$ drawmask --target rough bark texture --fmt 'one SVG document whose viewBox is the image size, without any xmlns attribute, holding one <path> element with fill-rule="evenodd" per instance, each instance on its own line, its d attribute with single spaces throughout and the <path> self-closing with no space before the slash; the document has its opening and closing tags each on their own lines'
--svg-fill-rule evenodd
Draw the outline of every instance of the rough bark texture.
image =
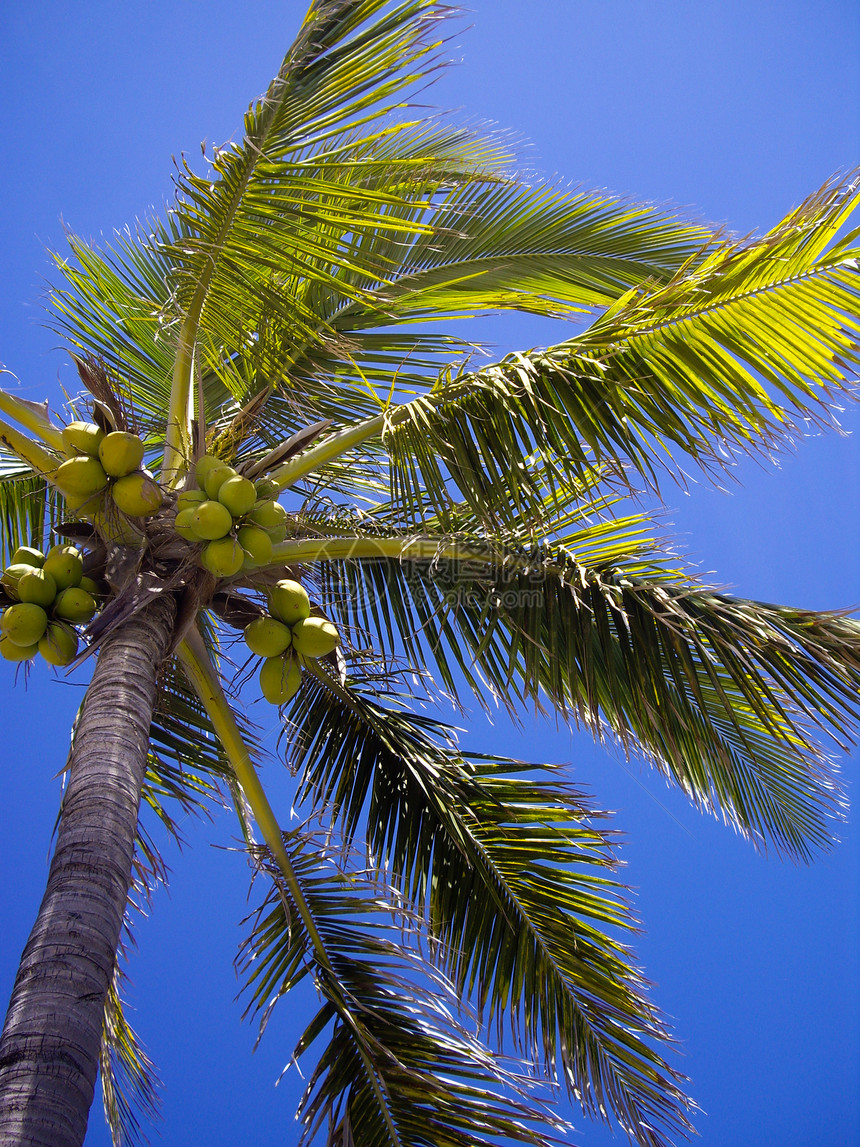
<svg viewBox="0 0 860 1147">
<path fill-rule="evenodd" d="M 79 1147 L 83 1143 L 96 1080 L 105 998 L 110 984 L 130 884 L 135 835 L 158 672 L 167 650 L 175 617 L 175 602 L 159 597 L 104 642 L 81 713 L 74 742 L 69 780 L 45 895 L 19 967 L 0 1047 L 0 1144 L 34 1147 Z"/>
</svg>

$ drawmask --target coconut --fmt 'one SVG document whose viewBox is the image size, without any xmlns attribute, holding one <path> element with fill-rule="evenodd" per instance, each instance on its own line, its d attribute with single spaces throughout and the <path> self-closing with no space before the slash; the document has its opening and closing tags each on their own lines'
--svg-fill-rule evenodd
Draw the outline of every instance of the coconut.
<svg viewBox="0 0 860 1147">
<path fill-rule="evenodd" d="M 285 524 L 287 517 L 287 512 L 278 502 L 270 500 L 263 500 L 256 503 L 248 516 L 248 521 L 252 524 L 266 530 L 276 528 Z"/>
<path fill-rule="evenodd" d="M 266 700 L 275 705 L 280 705 L 289 702 L 299 690 L 301 683 L 301 670 L 295 659 L 288 655 L 279 657 L 273 657 L 264 661 L 260 671 L 259 679 L 262 692 Z"/>
<path fill-rule="evenodd" d="M 234 518 L 242 517 L 252 509 L 257 499 L 256 491 L 253 483 L 249 480 L 238 475 L 223 482 L 217 492 L 217 497 L 220 502 L 229 509 Z"/>
<path fill-rule="evenodd" d="M 280 620 L 291 626 L 300 620 L 308 617 L 310 612 L 310 603 L 307 593 L 301 584 L 293 580 L 285 579 L 278 582 L 270 592 L 270 603 L 272 613 Z"/>
<path fill-rule="evenodd" d="M 279 496 L 280 488 L 277 482 L 270 478 L 261 478 L 255 483 L 255 487 L 258 499 L 266 500 L 275 499 Z"/>
<path fill-rule="evenodd" d="M 70 626 L 60 621 L 52 621 L 48 626 L 45 634 L 38 643 L 38 649 L 42 656 L 49 664 L 62 667 L 73 661 L 77 653 L 78 645 L 78 636 Z"/>
<path fill-rule="evenodd" d="M 79 586 L 80 589 L 84 590 L 96 599 L 109 596 L 110 590 L 106 583 L 96 580 L 85 575 L 81 579 Z"/>
<path fill-rule="evenodd" d="M 207 500 L 207 495 L 203 490 L 195 489 L 189 489 L 183 491 L 177 496 L 176 505 L 177 512 L 187 509 L 194 509 L 198 505 Z"/>
<path fill-rule="evenodd" d="M 45 608 L 51 606 L 55 599 L 58 591 L 56 582 L 51 574 L 43 569 L 33 569 L 20 577 L 17 587 L 18 596 L 21 602 L 35 604 Z"/>
<path fill-rule="evenodd" d="M 117 507 L 111 502 L 108 512 L 99 511 L 89 515 L 90 520 L 102 537 L 116 544 L 132 547 L 140 548 L 144 541 L 144 535 L 141 529 L 129 518 L 119 512 Z"/>
<path fill-rule="evenodd" d="M 10 565 L 3 573 L 0 582 L 7 595 L 17 601 L 19 599 L 18 590 L 18 584 L 23 575 L 33 572 L 34 567 L 21 563 L 16 563 Z"/>
<path fill-rule="evenodd" d="M 206 454 L 200 457 L 195 464 L 195 474 L 198 484 L 204 488 L 206 477 L 211 469 L 224 465 L 221 459 L 215 456 Z"/>
<path fill-rule="evenodd" d="M 241 570 L 244 560 L 244 554 L 241 547 L 231 536 L 211 541 L 205 546 L 200 559 L 205 568 L 219 578 L 231 577 Z"/>
<path fill-rule="evenodd" d="M 79 587 L 69 587 L 59 593 L 54 604 L 53 614 L 55 618 L 68 621 L 74 624 L 82 624 L 88 622 L 95 614 L 97 607 L 97 603 L 90 593 Z"/>
<path fill-rule="evenodd" d="M 284 653 L 292 643 L 292 634 L 288 626 L 269 616 L 263 616 L 252 621 L 244 630 L 244 639 L 250 650 L 256 655 L 268 658 L 274 658 Z"/>
<path fill-rule="evenodd" d="M 211 468 L 207 474 L 203 484 L 209 499 L 216 499 L 222 485 L 227 481 L 238 476 L 235 470 L 225 463 L 219 463 L 219 465 Z"/>
<path fill-rule="evenodd" d="M 144 444 L 138 436 L 125 431 L 113 431 L 105 436 L 98 447 L 99 458 L 106 473 L 110 476 L 120 478 L 140 469 L 144 454 Z"/>
<path fill-rule="evenodd" d="M 271 539 L 273 546 L 283 542 L 286 538 L 287 534 L 287 525 L 283 525 L 266 531 Z"/>
<path fill-rule="evenodd" d="M 38 643 L 28 646 L 20 646 L 16 644 L 4 635 L 0 635 L 0 656 L 9 661 L 18 662 L 29 660 L 33 658 L 38 652 Z"/>
<path fill-rule="evenodd" d="M 114 502 L 123 513 L 133 517 L 147 517 L 156 513 L 161 506 L 164 496 L 159 484 L 139 470 L 119 478 L 114 484 L 111 491 Z"/>
<path fill-rule="evenodd" d="M 33 547 L 19 546 L 12 555 L 12 560 L 10 564 L 25 564 L 35 568 L 40 568 L 44 565 L 45 555 L 39 550 Z"/>
<path fill-rule="evenodd" d="M 240 545 L 245 552 L 245 564 L 249 566 L 257 566 L 269 564 L 272 556 L 272 540 L 266 532 L 256 527 L 250 526 L 244 526 L 238 530 L 237 536 Z"/>
<path fill-rule="evenodd" d="M 54 547 L 48 552 L 43 569 L 53 577 L 59 591 L 69 587 L 79 585 L 83 574 L 83 565 L 80 552 L 73 546 L 61 544 Z"/>
<path fill-rule="evenodd" d="M 202 503 L 193 511 L 191 527 L 202 539 L 213 540 L 225 537 L 231 529 L 233 524 L 229 510 L 218 501 L 209 500 Z"/>
<path fill-rule="evenodd" d="M 98 456 L 99 446 L 106 434 L 97 424 L 76 421 L 62 429 L 62 438 L 64 447 L 68 455 L 73 456 L 80 454 L 94 456 Z"/>
<path fill-rule="evenodd" d="M 92 520 L 93 516 L 99 513 L 103 507 L 107 486 L 93 494 L 77 495 L 62 491 L 66 507 L 70 512 L 88 519 Z"/>
<path fill-rule="evenodd" d="M 9 607 L 4 611 L 0 625 L 0 631 L 11 641 L 20 646 L 30 646 L 37 643 L 46 630 L 48 619 L 45 610 L 33 603 L 21 603 Z"/>
<path fill-rule="evenodd" d="M 318 617 L 308 617 L 299 621 L 292 627 L 293 639 L 293 647 L 301 656 L 313 659 L 318 659 L 332 652 L 340 642 L 339 633 L 334 624 L 326 619 Z"/>
<path fill-rule="evenodd" d="M 55 474 L 55 482 L 67 500 L 79 499 L 83 502 L 99 493 L 107 483 L 107 475 L 98 458 L 82 455 L 63 462 L 58 468 Z"/>
<path fill-rule="evenodd" d="M 177 534 L 184 539 L 193 543 L 198 543 L 204 540 L 200 536 L 193 528 L 194 509 L 190 507 L 178 512 L 174 521 L 174 528 Z"/>
</svg>

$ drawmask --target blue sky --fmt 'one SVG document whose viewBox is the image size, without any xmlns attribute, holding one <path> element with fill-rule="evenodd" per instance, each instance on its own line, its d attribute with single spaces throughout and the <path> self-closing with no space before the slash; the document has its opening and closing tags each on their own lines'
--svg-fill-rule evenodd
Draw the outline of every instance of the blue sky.
<svg viewBox="0 0 860 1147">
<path fill-rule="evenodd" d="M 768 227 L 834 172 L 860 163 L 860 8 L 846 0 L 728 0 L 710 5 L 669 0 L 470 0 L 471 31 L 456 34 L 450 54 L 463 60 L 427 96 L 432 102 L 511 129 L 522 143 L 523 169 L 678 207 L 741 234 Z M 468 745 L 570 764 L 574 781 L 589 787 L 626 835 L 624 877 L 635 889 L 645 930 L 636 947 L 657 1001 L 673 1020 L 692 1094 L 704 1111 L 697 1124 L 704 1146 L 853 1144 L 860 1139 L 856 1081 L 860 1024 L 858 934 L 859 839 L 854 815 L 839 830 L 842 844 L 809 869 L 762 858 L 724 826 L 699 816 L 644 767 L 548 724 L 518 732 L 473 720 Z M 46 250 L 63 246 L 62 220 L 82 236 L 107 237 L 171 195 L 172 156 L 199 157 L 199 141 L 222 142 L 241 127 L 241 113 L 274 72 L 304 13 L 304 3 L 155 1 L 43 3 L 0 7 L 0 112 L 3 144 L 0 360 L 20 378 L 25 396 L 58 400 L 61 386 L 77 387 L 67 359 L 40 322 L 40 298 L 51 269 Z M 232 963 L 246 910 L 246 868 L 231 848 L 234 826 L 222 818 L 186 828 L 190 847 L 170 855 L 171 893 L 158 892 L 151 918 L 141 923 L 131 968 L 134 1020 L 165 1081 L 162 1143 L 265 1146 L 295 1142 L 292 1114 L 299 1082 L 293 1070 L 274 1088 L 291 1048 L 289 1014 L 277 1016 L 255 1055 L 253 1028 L 241 1022 Z M 812 437 L 773 467 L 742 463 L 729 494 L 701 485 L 667 490 L 672 528 L 684 550 L 719 584 L 759 599 L 815 608 L 848 608 L 860 604 L 860 418 L 855 407 L 842 420 L 853 436 Z M 43 886 L 70 724 L 84 678 L 54 680 L 41 666 L 6 702 L 0 792 L 3 935 L 0 944 L 0 993 L 4 1001 Z M 564 328 L 510 320 L 476 328 L 506 349 L 564 338 Z M 575 1116 L 582 1147 L 620 1142 Z M 94 1108 L 87 1147 L 109 1142 Z M 274 789 L 286 802 L 289 787 L 271 770 Z M 858 757 L 843 766 L 852 788 Z"/>
</svg>

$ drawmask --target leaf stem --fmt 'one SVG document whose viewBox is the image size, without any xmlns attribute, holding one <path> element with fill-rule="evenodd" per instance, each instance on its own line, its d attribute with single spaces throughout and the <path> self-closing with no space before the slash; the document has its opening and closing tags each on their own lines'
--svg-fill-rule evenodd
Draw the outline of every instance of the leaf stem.
<svg viewBox="0 0 860 1147">
<path fill-rule="evenodd" d="M 355 1035 L 357 1048 L 393 1143 L 399 1145 L 401 1140 L 390 1114 L 388 1098 L 380 1082 L 367 1049 L 364 1031 L 350 1012 L 340 991 L 340 984 L 294 868 L 284 845 L 280 827 L 252 763 L 251 758 L 200 633 L 195 625 L 178 648 L 178 657 L 212 722 L 267 845 L 275 858 L 313 946 L 316 961 L 329 977 L 330 989 L 325 994 L 330 998 L 333 991 L 337 998 L 332 1000 L 341 1019 L 351 1027 Z"/>
<path fill-rule="evenodd" d="M 221 742 L 266 843 L 275 858 L 314 946 L 319 963 L 334 975 L 323 943 L 284 845 L 281 830 L 252 762 L 251 757 L 198 629 L 194 627 L 179 646 L 178 657 L 206 711 Z"/>
<path fill-rule="evenodd" d="M 39 474 L 52 480 L 60 461 L 56 455 L 44 449 L 44 447 L 4 421 L 0 418 L 0 442 L 19 458 L 30 465 Z"/>
<path fill-rule="evenodd" d="M 22 401 L 4 390 L 0 390 L 0 411 L 10 416 L 52 448 L 62 452 L 64 447 L 61 431 L 50 422 L 47 418 L 40 415 L 36 404 Z"/>
</svg>

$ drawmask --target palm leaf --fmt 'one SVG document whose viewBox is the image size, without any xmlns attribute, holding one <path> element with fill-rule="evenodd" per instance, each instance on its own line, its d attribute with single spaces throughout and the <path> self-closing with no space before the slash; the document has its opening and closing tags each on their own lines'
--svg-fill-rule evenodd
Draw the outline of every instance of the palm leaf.
<svg viewBox="0 0 860 1147">
<path fill-rule="evenodd" d="M 440 514 L 453 499 L 466 498 L 476 514 L 489 505 L 488 520 L 505 520 L 496 495 L 500 478 L 511 475 L 510 516 L 537 496 L 509 461 L 536 451 L 558 459 L 572 475 L 598 462 L 625 465 L 654 483 L 657 465 L 673 466 L 667 449 L 682 450 L 706 467 L 724 464 L 724 451 L 772 449 L 804 418 L 826 418 L 831 391 L 843 392 L 856 374 L 857 259 L 848 239 L 822 255 L 819 249 L 857 204 L 857 187 L 852 179 L 826 186 L 768 234 L 747 243 L 725 242 L 705 258 L 681 270 L 668 285 L 646 285 L 626 293 L 583 335 L 544 352 L 516 355 L 482 371 L 443 376 L 433 392 L 390 411 L 384 433 L 394 467 L 394 488 L 406 511 L 426 503 L 430 494 Z"/>
<path fill-rule="evenodd" d="M 433 971 L 404 931 L 404 919 L 379 885 L 370 884 L 354 871 L 341 873 L 321 863 L 321 843 L 292 832 L 284 837 L 318 939 L 312 943 L 287 892 L 274 888 L 261 907 L 243 953 L 242 965 L 252 997 L 249 1011 L 263 1011 L 264 1026 L 274 1004 L 310 973 L 325 1002 L 298 1042 L 294 1056 L 304 1056 L 312 1043 L 328 1031 L 328 1040 L 311 1075 L 300 1108 L 304 1144 L 323 1136 L 329 1147 L 357 1143 L 373 1147 L 485 1147 L 502 1142 L 531 1144 L 537 1147 L 559 1142 L 554 1133 L 563 1125 L 542 1106 L 524 1101 L 525 1082 L 506 1070 L 457 1019 L 458 998 L 439 973 Z M 316 963 L 317 941 L 324 946 L 326 965 Z"/>
<path fill-rule="evenodd" d="M 158 1091 L 160 1083 L 153 1065 L 142 1048 L 135 1033 L 126 1019 L 120 989 L 120 982 L 123 977 L 118 964 L 107 996 L 99 1060 L 99 1068 L 105 1117 L 109 1127 L 114 1147 L 135 1147 L 149 1142 L 141 1127 L 141 1117 L 151 1124 L 159 1117 L 160 1102 Z"/>
<path fill-rule="evenodd" d="M 11 561 L 12 554 L 20 546 L 34 546 L 47 549 L 53 543 L 50 539 L 51 531 L 61 518 L 62 501 L 46 480 L 8 451 L 0 449 L 0 548 L 0 562 L 4 569 Z"/>
<path fill-rule="evenodd" d="M 797 610 L 729 597 L 690 582 L 667 558 L 643 558 L 636 528 L 623 523 L 617 534 L 576 528 L 553 544 L 522 544 L 477 536 L 441 537 L 358 534 L 288 543 L 278 547 L 279 561 L 321 563 L 325 607 L 359 647 L 380 639 L 393 655 L 400 644 L 411 664 L 434 671 L 454 696 L 464 683 L 479 696 L 489 689 L 515 714 L 526 702 L 541 708 L 548 700 L 556 711 L 582 722 L 599 739 L 610 731 L 628 751 L 641 752 L 703 808 L 717 812 L 754 841 L 803 857 L 830 842 L 829 818 L 840 813 L 840 795 L 832 767 L 817 742 L 821 731 L 839 740 L 851 736 L 860 715 L 860 624 L 841 615 Z M 596 541 L 596 562 L 586 565 L 579 555 Z"/>
<path fill-rule="evenodd" d="M 609 837 L 594 826 L 582 793 L 556 780 L 535 780 L 536 767 L 458 753 L 449 727 L 391 704 L 384 707 L 355 682 L 346 688 L 320 672 L 293 708 L 292 764 L 301 774 L 300 796 L 333 821 L 348 841 L 366 825 L 369 860 L 426 916 L 443 965 L 461 990 L 495 1021 L 501 1038 L 507 1015 L 523 1055 L 566 1083 L 588 1114 L 606 1118 L 609 1111 L 637 1142 L 652 1145 L 665 1142 L 658 1130 L 685 1127 L 679 1079 L 650 1045 L 668 1038 L 658 1016 L 642 994 L 643 985 L 624 946 L 610 934 L 631 930 L 632 921 L 611 873 L 614 866 Z"/>
</svg>

